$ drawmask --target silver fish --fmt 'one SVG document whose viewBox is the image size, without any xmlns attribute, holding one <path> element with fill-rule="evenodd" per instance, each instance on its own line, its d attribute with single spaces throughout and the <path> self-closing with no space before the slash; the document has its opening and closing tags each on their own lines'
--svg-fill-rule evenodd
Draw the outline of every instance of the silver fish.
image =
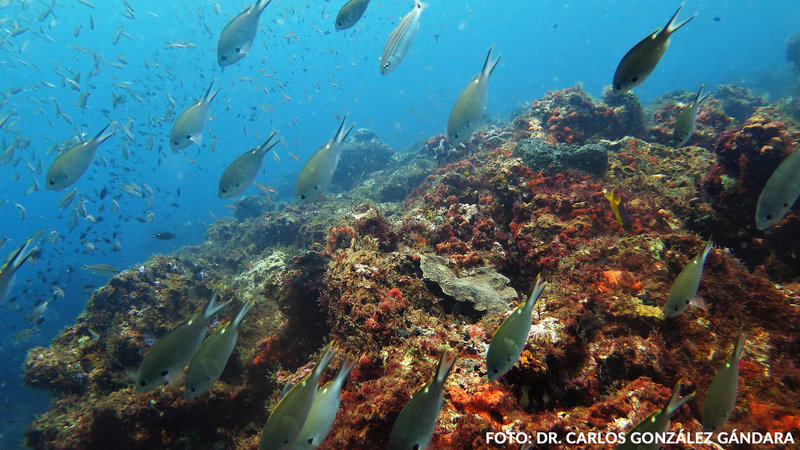
<svg viewBox="0 0 800 450">
<path fill-rule="evenodd" d="M 385 45 L 380 61 L 380 74 L 386 75 L 396 69 L 402 61 L 410 48 L 419 29 L 421 12 L 428 6 L 419 0 L 415 0 L 415 4 L 412 10 L 406 14 L 390 35 Z"/>
<path fill-rule="evenodd" d="M 485 110 L 488 97 L 489 78 L 500 59 L 499 57 L 491 63 L 492 46 L 487 55 L 481 72 L 475 75 L 471 81 L 458 97 L 451 111 L 447 125 L 447 135 L 451 145 L 455 146 L 467 139 L 473 133 L 478 122 Z"/>
<path fill-rule="evenodd" d="M 657 29 L 629 50 L 618 65 L 613 78 L 613 91 L 627 91 L 642 83 L 653 71 L 669 46 L 671 35 L 694 18 L 697 14 L 675 26 L 673 23 L 684 3 L 682 2 L 665 27 Z"/>
<path fill-rule="evenodd" d="M 316 448 L 324 442 L 335 419 L 341 400 L 341 389 L 355 363 L 355 359 L 348 355 L 335 378 L 318 390 L 308 416 L 293 448 L 295 450 Z"/>
<path fill-rule="evenodd" d="M 250 51 L 251 47 L 259 28 L 259 20 L 262 13 L 271 0 L 258 0 L 255 4 L 238 15 L 234 18 L 225 26 L 220 35 L 217 46 L 218 64 L 223 68 L 237 62 L 246 56 Z"/>
<path fill-rule="evenodd" d="M 745 342 L 745 335 L 740 328 L 733 350 L 730 355 L 711 381 L 705 396 L 702 411 L 702 423 L 704 431 L 717 432 L 721 429 L 734 409 L 738 391 L 739 371 L 738 367 L 741 353 Z"/>
<path fill-rule="evenodd" d="M 426 448 L 434 433 L 435 428 L 443 403 L 443 395 L 444 383 L 456 360 L 455 352 L 444 351 L 440 359 L 435 376 L 432 380 L 416 393 L 412 397 L 401 411 L 394 424 L 389 439 L 389 450 L 422 449 Z"/>
<path fill-rule="evenodd" d="M 215 314 L 227 305 L 230 301 L 221 304 L 217 303 L 218 295 L 215 291 L 203 313 L 192 317 L 169 332 L 157 341 L 155 345 L 146 353 L 134 377 L 136 388 L 140 393 L 154 388 L 166 382 L 172 384 L 180 378 L 184 368 L 202 342 L 205 336 L 207 323 Z"/>
<path fill-rule="evenodd" d="M 335 21 L 335 28 L 338 30 L 345 30 L 355 25 L 360 19 L 368 7 L 370 0 L 350 0 L 342 6 L 337 15 Z"/>
<path fill-rule="evenodd" d="M 709 97 L 710 93 L 701 98 L 704 85 L 702 85 L 699 90 L 694 100 L 688 105 L 682 109 L 676 122 L 673 134 L 673 147 L 677 148 L 686 144 L 691 137 L 695 129 L 698 109 L 701 103 Z"/>
<path fill-rule="evenodd" d="M 176 151 L 184 149 L 195 143 L 202 146 L 202 139 L 203 129 L 208 118 L 210 104 L 220 90 L 212 92 L 213 80 L 204 97 L 189 107 L 180 114 L 176 120 L 170 132 L 170 147 L 172 151 Z"/>
<path fill-rule="evenodd" d="M 759 197 L 756 208 L 756 225 L 759 230 L 765 230 L 781 220 L 800 196 L 800 151 L 795 150 L 778 166 L 767 181 Z"/>
<path fill-rule="evenodd" d="M 262 167 L 264 155 L 281 140 L 277 140 L 270 144 L 270 142 L 277 133 L 277 131 L 272 131 L 270 135 L 262 145 L 254 149 L 248 151 L 238 157 L 226 168 L 221 177 L 219 183 L 218 194 L 220 198 L 229 198 L 238 195 L 251 185 L 253 181 Z"/>
<path fill-rule="evenodd" d="M 19 269 L 22 265 L 37 249 L 33 244 L 34 239 L 32 237 L 16 250 L 12 252 L 2 265 L 0 265 L 0 303 L 3 302 L 11 289 L 15 272 Z"/>
<path fill-rule="evenodd" d="M 96 135 L 92 138 L 61 153 L 51 165 L 48 170 L 46 177 L 46 189 L 51 190 L 61 190 L 66 188 L 74 183 L 84 174 L 91 164 L 94 158 L 98 146 L 114 134 L 116 130 L 104 134 L 111 124 L 105 127 Z"/>
<path fill-rule="evenodd" d="M 617 446 L 615 450 L 658 450 L 661 446 L 657 443 L 652 444 L 634 443 L 633 439 L 636 434 L 642 435 L 652 433 L 664 433 L 670 430 L 670 417 L 684 404 L 694 398 L 696 392 L 692 392 L 684 396 L 680 395 L 682 384 L 684 380 L 679 380 L 663 408 L 657 410 L 651 414 L 630 430 L 625 434 L 626 442 Z"/>
<path fill-rule="evenodd" d="M 685 266 L 674 281 L 669 293 L 667 301 L 663 310 L 665 317 L 670 318 L 682 314 L 692 302 L 697 293 L 701 279 L 705 261 L 713 246 L 713 242 L 709 240 L 703 251 L 699 254 Z"/>
<path fill-rule="evenodd" d="M 354 124 L 346 130 L 344 129 L 347 115 L 345 115 L 334 137 L 316 151 L 303 166 L 297 180 L 295 202 L 314 202 L 322 196 L 330 184 L 341 156 L 342 143 L 353 128 Z"/>
<path fill-rule="evenodd" d="M 221 375 L 236 344 L 238 327 L 246 315 L 254 305 L 254 301 L 249 301 L 244 303 L 235 318 L 231 321 L 226 323 L 207 338 L 203 342 L 191 358 L 186 372 L 185 383 L 185 397 L 190 400 L 203 394 Z"/>
</svg>

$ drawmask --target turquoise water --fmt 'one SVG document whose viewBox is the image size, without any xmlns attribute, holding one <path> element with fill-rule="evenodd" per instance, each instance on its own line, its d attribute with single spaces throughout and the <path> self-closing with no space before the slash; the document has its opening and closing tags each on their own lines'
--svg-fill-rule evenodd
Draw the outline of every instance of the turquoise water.
<svg viewBox="0 0 800 450">
<path fill-rule="evenodd" d="M 664 25 L 677 6 L 675 1 L 545 2 L 512 1 L 478 2 L 430 1 L 411 51 L 397 70 L 384 77 L 378 72 L 378 60 L 389 32 L 412 5 L 407 1 L 373 1 L 359 24 L 345 32 L 333 29 L 333 19 L 342 2 L 298 2 L 275 0 L 266 8 L 251 55 L 222 71 L 216 63 L 215 45 L 221 28 L 246 5 L 240 2 L 136 1 L 130 14 L 122 1 L 93 1 L 94 7 L 75 1 L 0 1 L 0 117 L 14 113 L 0 131 L 4 149 L 21 136 L 30 140 L 30 146 L 18 149 L 12 162 L 0 168 L 0 239 L 7 238 L 0 255 L 12 251 L 39 228 L 54 229 L 60 236 L 56 244 L 43 243 L 35 264 L 24 265 L 0 317 L 0 356 L 9 363 L 0 367 L 0 433 L 4 444 L 17 445 L 30 418 L 46 406 L 46 398 L 22 386 L 19 370 L 28 347 L 45 344 L 81 312 L 92 287 L 104 284 L 105 278 L 80 269 L 85 264 L 107 263 L 122 269 L 136 266 L 150 256 L 202 241 L 205 223 L 231 214 L 215 193 L 219 174 L 236 155 L 261 143 L 273 128 L 279 130 L 285 144 L 276 147 L 280 162 L 268 156 L 257 182 L 274 185 L 284 176 L 295 177 L 305 159 L 334 133 L 340 116 L 349 113 L 356 126 L 369 128 L 398 150 L 442 132 L 455 97 L 479 69 L 490 45 L 503 57 L 492 78 L 488 108 L 491 114 L 506 119 L 516 105 L 542 97 L 546 91 L 580 84 L 596 98 L 610 82 L 617 63 L 629 48 L 653 30 Z M 800 22 L 800 5 L 793 1 L 689 1 L 679 15 L 679 20 L 698 12 L 696 19 L 674 35 L 672 44 L 653 75 L 635 91 L 645 104 L 666 91 L 737 82 L 774 97 L 786 95 L 790 71 L 785 59 L 785 43 Z M 102 145 L 90 170 L 75 184 L 89 213 L 100 220 L 93 225 L 83 219 L 69 231 L 69 210 L 58 210 L 58 202 L 65 192 L 46 192 L 39 164 L 46 170 L 56 154 L 44 155 L 47 148 L 80 132 L 92 136 L 112 120 L 121 125 L 116 135 Z M 221 91 L 212 104 L 203 144 L 173 154 L 167 140 L 174 116 L 167 115 L 172 97 L 176 114 L 202 96 L 212 79 Z M 38 330 L 23 342 L 13 343 L 16 333 L 31 326 L 24 321 L 35 301 L 51 296 L 53 282 L 66 291 L 66 297 L 53 302 Z M 142 223 L 150 209 L 145 200 L 120 191 L 121 184 L 147 184 L 155 190 L 152 223 Z M 173 232 L 177 238 L 168 242 L 149 238 L 157 232 Z M 110 198 L 118 199 L 119 215 L 110 212 Z M 121 241 L 122 249 L 115 252 L 105 239 Z M 282 189 L 276 196 L 289 201 L 294 193 Z M 42 188 L 26 195 L 34 177 Z M 88 92 L 86 109 L 75 104 Z M 101 201 L 98 194 L 104 187 L 110 195 Z M 124 160 L 121 146 L 126 145 L 131 156 Z M 120 129 L 129 123 L 132 139 Z M 98 250 L 90 251 L 82 242 L 92 242 Z M 56 113 L 56 104 L 72 123 Z M 16 203 L 26 210 L 23 221 Z M 114 95 L 125 101 L 113 106 Z M 253 186 L 245 194 L 259 193 Z"/>
</svg>

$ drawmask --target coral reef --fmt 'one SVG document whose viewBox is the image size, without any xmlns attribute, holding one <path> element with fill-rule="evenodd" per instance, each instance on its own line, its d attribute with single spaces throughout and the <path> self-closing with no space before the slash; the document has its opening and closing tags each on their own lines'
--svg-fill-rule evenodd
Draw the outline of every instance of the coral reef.
<svg viewBox="0 0 800 450">
<path fill-rule="evenodd" d="M 698 432 L 703 395 L 742 323 L 746 329 L 738 402 L 727 427 L 750 431 L 798 431 L 797 406 L 800 402 L 800 285 L 788 252 L 797 244 L 798 218 L 793 214 L 768 233 L 754 232 L 751 210 L 766 177 L 799 138 L 795 126 L 775 109 L 761 108 L 741 126 L 721 119 L 720 104 L 710 103 L 699 124 L 698 145 L 679 148 L 643 140 L 646 133 L 662 141 L 678 96 L 666 98 L 654 130 L 646 130 L 636 98 L 628 95 L 596 102 L 578 87 L 550 93 L 508 125 L 479 131 L 456 149 L 435 136 L 366 177 L 350 191 L 315 205 L 256 212 L 259 203 L 248 203 L 249 212 L 210 225 L 205 242 L 168 257 L 154 256 L 138 269 L 122 272 L 93 294 L 84 314 L 45 348 L 31 349 L 25 382 L 53 394 L 53 408 L 35 421 L 27 435 L 28 445 L 39 448 L 255 448 L 263 422 L 286 384 L 299 381 L 311 368 L 330 338 L 358 360 L 343 390 L 341 408 L 324 448 L 385 447 L 393 422 L 412 394 L 431 378 L 443 345 L 455 349 L 459 356 L 446 384 L 445 401 L 431 445 L 435 448 L 489 448 L 485 432 L 624 432 L 663 404 L 678 378 L 699 395 L 672 417 L 672 428 Z M 238 345 L 223 375 L 206 396 L 188 402 L 175 386 L 137 394 L 124 370 L 137 365 L 149 345 L 181 321 L 198 311 L 214 289 L 237 303 L 254 297 L 257 304 L 241 326 Z M 508 308 L 522 300 L 540 271 L 548 284 L 535 309 L 526 347 L 514 368 L 497 382 L 486 383 L 485 353 Z M 660 313 L 673 279 L 713 233 L 718 246 L 708 257 L 699 293 L 711 306 L 708 312 L 693 308 L 672 320 Z M 602 152 L 605 159 L 588 170 L 568 170 L 564 159 L 544 165 L 518 149 L 537 147 L 542 154 L 581 152 Z M 479 295 L 497 295 L 492 300 L 464 302 L 466 293 L 452 291 L 446 284 L 475 283 L 475 274 L 502 281 Z M 620 192 L 631 223 L 624 228 L 616 222 L 603 190 Z M 340 354 L 322 377 L 330 381 L 344 358 Z M 216 323 L 233 316 L 236 306 L 224 309 Z M 787 281 L 777 287 L 773 275 Z"/>
</svg>

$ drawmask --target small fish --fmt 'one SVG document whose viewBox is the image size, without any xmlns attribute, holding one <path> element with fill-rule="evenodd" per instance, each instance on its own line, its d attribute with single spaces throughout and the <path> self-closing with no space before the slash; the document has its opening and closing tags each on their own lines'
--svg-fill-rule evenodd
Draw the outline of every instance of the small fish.
<svg viewBox="0 0 800 450">
<path fill-rule="evenodd" d="M 443 403 L 443 395 L 444 383 L 456 360 L 456 354 L 445 350 L 442 354 L 434 378 L 414 395 L 401 411 L 394 424 L 389 439 L 389 450 L 408 449 L 425 449 L 433 435 L 435 428 Z"/>
<path fill-rule="evenodd" d="M 263 163 L 264 155 L 277 144 L 280 140 L 270 143 L 273 137 L 278 133 L 274 129 L 264 143 L 260 146 L 244 153 L 235 159 L 224 171 L 220 179 L 218 190 L 218 196 L 221 198 L 229 198 L 238 195 L 251 185 L 261 168 Z"/>
<path fill-rule="evenodd" d="M 673 147 L 677 148 L 681 147 L 687 143 L 691 137 L 695 129 L 698 109 L 701 103 L 709 97 L 710 93 L 701 98 L 704 86 L 702 84 L 694 100 L 688 105 L 682 109 L 676 122 L 673 134 Z"/>
<path fill-rule="evenodd" d="M 46 177 L 46 189 L 51 190 L 61 190 L 66 188 L 74 183 L 84 174 L 91 164 L 94 158 L 98 146 L 114 134 L 116 130 L 104 134 L 111 124 L 109 124 L 100 131 L 97 135 L 81 144 L 72 147 L 60 154 L 54 161 L 49 168 Z"/>
<path fill-rule="evenodd" d="M 297 180 L 295 198 L 295 202 L 311 202 L 320 198 L 329 186 L 339 162 L 341 156 L 342 144 L 355 125 L 353 124 L 345 131 L 344 127 L 348 116 L 345 115 L 334 137 L 316 151 L 303 166 Z"/>
<path fill-rule="evenodd" d="M 202 137 L 204 125 L 208 118 L 210 103 L 218 93 L 219 89 L 212 93 L 213 80 L 204 97 L 189 107 L 178 116 L 170 132 L 170 148 L 174 151 L 185 149 L 194 143 L 202 146 Z"/>
<path fill-rule="evenodd" d="M 49 299 L 38 302 L 31 311 L 26 318 L 26 322 L 33 324 L 40 324 L 44 314 L 47 310 L 50 302 L 55 298 L 55 295 Z"/>
<path fill-rule="evenodd" d="M 778 166 L 767 181 L 759 197 L 756 208 L 756 227 L 760 230 L 764 230 L 779 222 L 791 208 L 800 196 L 800 151 L 795 150 Z"/>
<path fill-rule="evenodd" d="M 386 43 L 382 54 L 380 58 L 380 73 L 385 76 L 396 69 L 402 61 L 410 48 L 419 29 L 421 12 L 428 6 L 419 0 L 415 0 L 415 5 L 411 11 L 407 13 L 390 35 Z"/>
<path fill-rule="evenodd" d="M 258 31 L 260 17 L 262 13 L 271 0 L 258 0 L 255 4 L 238 15 L 234 18 L 225 26 L 220 35 L 217 46 L 217 50 L 218 64 L 223 68 L 233 64 L 245 57 L 249 53 Z"/>
<path fill-rule="evenodd" d="M 541 273 L 536 278 L 534 287 L 528 299 L 513 310 L 503 321 L 492 338 L 487 353 L 487 362 L 488 378 L 490 382 L 498 379 L 510 370 L 515 364 L 525 348 L 532 321 L 532 309 L 547 284 L 541 280 Z"/>
<path fill-rule="evenodd" d="M 174 233 L 168 232 L 158 232 L 160 233 L 152 234 L 150 237 L 154 239 L 163 240 L 172 240 L 176 239 L 176 235 Z"/>
<path fill-rule="evenodd" d="M 638 433 L 640 436 L 644 434 L 665 433 L 670 429 L 670 417 L 684 404 L 694 398 L 695 392 L 682 397 L 680 395 L 683 380 L 679 380 L 675 386 L 669 398 L 663 408 L 657 410 L 650 415 L 625 434 L 626 442 L 617 446 L 616 450 L 658 450 L 660 447 L 659 443 L 649 444 L 640 443 L 636 444 L 631 439 L 634 434 Z"/>
<path fill-rule="evenodd" d="M 194 316 L 170 331 L 156 342 L 145 355 L 134 377 L 137 391 L 142 392 L 155 388 L 164 383 L 174 384 L 180 377 L 184 368 L 203 341 L 206 331 L 207 324 L 215 314 L 227 305 L 230 301 L 221 304 L 217 303 L 218 295 L 215 291 L 203 313 Z"/>
<path fill-rule="evenodd" d="M 0 265 L 0 304 L 4 301 L 10 290 L 13 285 L 14 277 L 15 272 L 21 267 L 24 262 L 34 254 L 38 249 L 33 243 L 34 239 L 30 238 L 6 258 L 5 262 Z"/>
<path fill-rule="evenodd" d="M 318 382 L 323 372 L 335 355 L 337 348 L 330 342 L 323 355 L 312 371 L 290 389 L 280 400 L 271 413 L 262 431 L 259 442 L 259 450 L 290 448 L 295 443 L 312 407 L 317 391 Z"/>
<path fill-rule="evenodd" d="M 22 204 L 16 203 L 14 203 L 15 207 L 17 208 L 19 217 L 21 221 L 25 221 L 26 219 L 26 211 Z"/>
<path fill-rule="evenodd" d="M 667 301 L 663 310 L 665 317 L 669 318 L 677 316 L 683 313 L 693 301 L 698 302 L 695 299 L 701 279 L 704 265 L 707 257 L 713 246 L 713 241 L 709 240 L 703 251 L 685 266 L 674 281 L 669 293 Z"/>
<path fill-rule="evenodd" d="M 204 340 L 192 357 L 187 368 L 185 379 L 185 398 L 193 399 L 203 394 L 221 375 L 236 344 L 238 327 L 246 315 L 254 305 L 255 301 L 249 301 L 244 303 L 233 321 L 226 323 Z"/>
<path fill-rule="evenodd" d="M 485 111 L 488 97 L 489 78 L 499 61 L 502 55 L 492 62 L 491 58 L 492 46 L 487 55 L 481 72 L 475 75 L 472 80 L 459 96 L 452 108 L 447 125 L 447 135 L 451 145 L 456 146 L 470 137 Z"/>
<path fill-rule="evenodd" d="M 120 185 L 120 189 L 132 196 L 137 197 L 143 197 L 143 194 L 141 188 L 138 184 L 134 182 L 129 183 Z"/>
<path fill-rule="evenodd" d="M 355 364 L 355 359 L 348 355 L 335 378 L 318 390 L 308 416 L 299 435 L 296 444 L 292 449 L 309 449 L 316 448 L 324 442 L 335 419 L 341 400 L 341 389 L 348 376 Z"/>
<path fill-rule="evenodd" d="M 716 432 L 720 431 L 734 409 L 737 397 L 739 374 L 739 362 L 745 339 L 744 331 L 740 329 L 733 349 L 730 355 L 711 381 L 704 399 L 702 413 L 702 423 L 704 431 Z"/>
<path fill-rule="evenodd" d="M 676 31 L 691 21 L 695 15 L 673 27 L 673 23 L 684 3 L 682 2 L 665 27 L 656 30 L 634 46 L 622 59 L 615 72 L 613 80 L 613 91 L 625 92 L 642 83 L 653 71 L 670 44 L 670 36 Z"/>
<path fill-rule="evenodd" d="M 337 15 L 335 21 L 335 28 L 338 30 L 344 30 L 350 28 L 358 22 L 368 7 L 370 0 L 350 0 L 342 6 Z"/>
<path fill-rule="evenodd" d="M 93 265 L 83 265 L 83 269 L 84 269 L 99 275 L 109 275 L 107 274 L 115 275 L 120 273 L 121 271 L 115 267 L 107 264 L 97 264 Z M 93 248 L 89 250 L 94 250 Z"/>
<path fill-rule="evenodd" d="M 605 197 L 609 202 L 616 221 L 626 232 L 631 232 L 632 228 L 632 223 L 630 217 L 627 212 L 626 209 L 622 203 L 621 197 L 612 190 L 610 191 L 604 189 L 603 193 Z"/>
</svg>

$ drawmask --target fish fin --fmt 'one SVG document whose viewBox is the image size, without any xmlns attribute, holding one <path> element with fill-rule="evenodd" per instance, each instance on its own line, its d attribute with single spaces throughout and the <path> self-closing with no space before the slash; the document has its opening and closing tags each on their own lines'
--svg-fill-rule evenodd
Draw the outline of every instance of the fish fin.
<svg viewBox="0 0 800 450">
<path fill-rule="evenodd" d="M 218 89 L 212 93 L 212 89 L 214 84 L 216 80 L 214 79 L 209 86 L 205 95 L 203 99 L 204 103 L 209 104 L 216 96 L 219 93 L 220 89 Z"/>
<path fill-rule="evenodd" d="M 236 329 L 242 321 L 247 314 L 255 304 L 255 300 L 254 299 L 244 303 L 236 316 L 232 322 L 234 330 Z"/>
<path fill-rule="evenodd" d="M 313 370 L 318 378 L 330 362 L 335 356 L 337 351 L 338 351 L 338 347 L 333 340 L 327 345 L 325 352 Z"/>
<path fill-rule="evenodd" d="M 745 341 L 745 337 L 744 326 L 745 325 L 741 324 L 737 333 L 737 337 L 734 349 L 732 353 L 734 355 L 735 359 L 739 358 L 743 348 Z"/>
<path fill-rule="evenodd" d="M 434 379 L 437 385 L 441 385 L 443 384 L 447 376 L 450 372 L 455 362 L 457 355 L 455 351 L 444 349 L 437 368 L 436 374 Z"/>
<path fill-rule="evenodd" d="M 258 151 L 262 156 L 265 154 L 281 141 L 279 139 L 274 142 L 270 144 L 271 139 L 279 132 L 277 130 L 273 130 L 269 136 L 263 144 L 259 147 Z"/>
<path fill-rule="evenodd" d="M 116 124 L 116 122 L 112 122 L 107 125 L 96 135 L 91 139 L 98 145 L 102 143 L 116 133 L 116 125 L 113 130 L 107 134 L 103 134 L 112 124 Z"/>
<path fill-rule="evenodd" d="M 271 1 L 272 0 L 258 0 L 254 6 L 253 7 L 255 11 L 259 14 L 261 14 L 266 7 Z"/>
<path fill-rule="evenodd" d="M 708 303 L 705 299 L 705 298 L 699 295 L 694 296 L 690 301 L 690 305 L 694 306 L 701 309 L 706 312 L 708 312 L 710 308 L 709 304 Z"/>
<path fill-rule="evenodd" d="M 697 93 L 693 103 L 695 105 L 699 105 L 699 100 L 702 94 L 705 84 L 702 84 L 700 88 Z"/>
<path fill-rule="evenodd" d="M 192 142 L 199 146 L 202 146 L 203 141 L 203 137 L 202 132 L 200 134 L 196 135 L 192 135 L 190 139 Z"/>
<path fill-rule="evenodd" d="M 217 301 L 219 297 L 218 295 L 218 291 L 215 290 L 203 314 L 204 319 L 207 320 L 211 318 L 215 314 L 229 304 L 231 300 L 218 305 Z"/>
<path fill-rule="evenodd" d="M 547 282 L 542 281 L 541 276 L 541 272 L 536 278 L 534 287 L 529 297 L 526 302 L 531 308 L 536 302 L 540 296 Z"/>
<path fill-rule="evenodd" d="M 181 369 L 175 370 L 170 370 L 168 374 L 164 378 L 167 384 L 170 388 L 174 388 L 182 384 L 185 377 L 185 371 L 183 367 L 179 368 Z"/>
<path fill-rule="evenodd" d="M 711 96 L 711 92 L 707 93 L 700 99 L 697 102 L 698 105 L 705 101 L 705 100 Z"/>
<path fill-rule="evenodd" d="M 127 377 L 134 381 L 137 379 L 138 369 L 137 367 L 126 367 L 125 369 L 125 373 Z"/>
<path fill-rule="evenodd" d="M 681 406 L 691 400 L 695 396 L 696 392 L 692 392 L 684 396 L 680 396 L 681 387 L 684 379 L 680 379 L 676 384 L 669 399 L 668 400 L 664 408 L 664 411 L 667 417 L 671 416 L 674 412 L 678 410 Z"/>
<path fill-rule="evenodd" d="M 349 375 L 351 371 L 355 365 L 356 361 L 353 356 L 348 354 L 339 371 L 336 376 L 332 382 L 336 383 L 340 386 L 344 384 L 344 382 Z"/>
<path fill-rule="evenodd" d="M 680 10 L 684 6 L 685 2 L 682 2 L 661 32 L 668 37 L 676 31 L 688 23 L 696 17 L 697 13 L 677 25 L 673 25 L 674 22 Z"/>
</svg>

